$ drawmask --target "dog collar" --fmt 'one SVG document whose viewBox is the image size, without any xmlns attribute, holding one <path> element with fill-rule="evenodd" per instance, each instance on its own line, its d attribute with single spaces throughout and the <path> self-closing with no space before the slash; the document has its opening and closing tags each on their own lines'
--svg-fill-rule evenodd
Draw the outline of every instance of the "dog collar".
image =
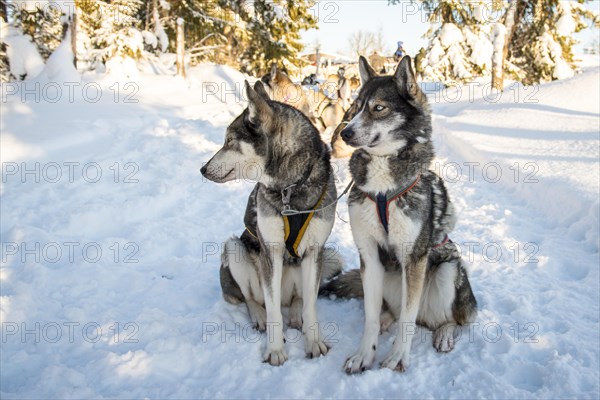
<svg viewBox="0 0 600 400">
<path fill-rule="evenodd" d="M 415 179 L 409 186 L 405 188 L 401 188 L 394 191 L 389 191 L 385 193 L 379 193 L 374 196 L 364 191 L 366 197 L 375 203 L 379 219 L 386 232 L 389 233 L 389 207 L 390 203 L 409 192 L 411 190 L 420 182 L 421 176 L 419 173 Z"/>
<path fill-rule="evenodd" d="M 281 195 L 283 206 L 283 210 L 286 211 L 290 210 L 290 205 L 292 190 L 295 186 L 296 187 L 302 186 L 305 182 L 306 183 L 310 176 L 313 170 L 314 164 L 312 164 L 304 173 L 301 179 L 295 183 L 290 185 L 286 187 L 281 190 Z"/>
</svg>

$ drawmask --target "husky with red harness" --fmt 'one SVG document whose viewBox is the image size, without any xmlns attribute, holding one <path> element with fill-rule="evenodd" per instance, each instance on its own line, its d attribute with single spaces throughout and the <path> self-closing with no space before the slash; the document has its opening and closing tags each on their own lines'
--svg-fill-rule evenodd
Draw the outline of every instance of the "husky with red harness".
<svg viewBox="0 0 600 400">
<path fill-rule="evenodd" d="M 350 161 L 350 169 L 354 182 L 349 201 L 349 210 L 352 233 L 360 254 L 360 269 L 348 272 L 333 280 L 321 290 L 321 294 L 334 294 L 340 297 L 364 297 L 365 318 L 364 333 L 357 353 L 345 361 L 346 373 L 360 372 L 370 367 L 375 358 L 379 333 L 397 319 L 399 330 L 390 355 L 381 365 L 400 372 L 408 368 L 411 343 L 417 323 L 433 330 L 433 344 L 438 351 L 447 352 L 453 349 L 455 327 L 472 321 L 476 315 L 476 301 L 456 245 L 447 238 L 456 223 L 455 212 L 442 179 L 429 169 L 434 153 L 431 137 L 432 128 L 430 112 L 426 97 L 417 86 L 409 57 L 405 56 L 399 64 L 393 76 L 378 76 L 362 56 L 359 63 L 362 87 L 356 102 L 356 114 L 340 134 L 348 145 L 357 148 Z"/>
</svg>

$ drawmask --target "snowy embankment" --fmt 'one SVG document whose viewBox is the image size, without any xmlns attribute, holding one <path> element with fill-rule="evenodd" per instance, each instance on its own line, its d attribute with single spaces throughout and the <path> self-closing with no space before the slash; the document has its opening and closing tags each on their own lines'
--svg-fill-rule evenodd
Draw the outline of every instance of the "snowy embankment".
<svg viewBox="0 0 600 400">
<path fill-rule="evenodd" d="M 505 397 L 597 397 L 599 392 L 598 154 L 599 150 L 598 67 L 565 81 L 544 85 L 526 103 L 524 88 L 515 89 L 494 104 L 476 94 L 471 102 L 466 91 L 453 102 L 450 91 L 432 95 L 438 167 L 461 214 L 452 239 L 461 245 L 481 311 L 476 324 L 463 329 L 455 351 L 441 356 L 432 349 L 430 332 L 421 329 L 413 343 L 411 368 L 403 375 L 377 368 L 358 376 L 345 376 L 342 363 L 357 347 L 362 331 L 362 302 L 318 300 L 319 318 L 333 350 L 323 359 L 306 360 L 298 330 L 287 329 L 288 363 L 277 369 L 259 362 L 267 338 L 252 331 L 245 307 L 228 305 L 222 300 L 218 278 L 221 241 L 243 230 L 242 218 L 251 183 L 240 182 L 218 185 L 203 181 L 198 169 L 221 145 L 226 125 L 244 108 L 238 97 L 244 76 L 225 67 L 203 66 L 191 72 L 189 82 L 169 77 L 141 77 L 132 84 L 106 76 L 87 78 L 70 88 L 61 83 L 62 97 L 54 104 L 50 86 L 3 86 L 1 153 L 2 162 L 1 207 L 2 262 L 0 266 L 2 342 L 0 395 L 4 398 L 112 398 L 385 397 Z M 330 243 L 342 252 L 350 269 L 358 265 L 349 227 L 346 203 L 342 201 Z M 392 334 L 383 334 L 377 362 L 391 349 Z M 345 160 L 336 162 L 340 190 L 348 179 Z"/>
</svg>

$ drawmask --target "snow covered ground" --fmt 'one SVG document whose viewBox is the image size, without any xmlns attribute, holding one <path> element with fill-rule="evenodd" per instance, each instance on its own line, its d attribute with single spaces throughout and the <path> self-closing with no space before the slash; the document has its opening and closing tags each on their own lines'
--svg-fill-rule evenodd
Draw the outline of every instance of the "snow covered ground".
<svg viewBox="0 0 600 400">
<path fill-rule="evenodd" d="M 299 331 L 287 329 L 288 362 L 278 369 L 259 362 L 267 338 L 252 331 L 245 306 L 232 306 L 222 301 L 218 277 L 221 241 L 242 231 L 242 218 L 251 183 L 240 182 L 218 185 L 203 180 L 198 169 L 221 145 L 225 127 L 245 106 L 237 100 L 244 76 L 226 67 L 204 66 L 191 71 L 189 82 L 170 77 L 141 76 L 132 83 L 105 76 L 88 76 L 78 83 L 54 85 L 42 81 L 2 86 L 1 155 L 2 162 L 1 207 L 0 321 L 2 325 L 0 392 L 1 398 L 365 398 L 369 397 L 516 398 L 599 397 L 599 196 L 600 68 L 592 67 L 571 79 L 540 86 L 534 90 L 513 85 L 495 102 L 481 87 L 432 93 L 438 170 L 443 176 L 461 215 L 452 239 L 461 245 L 480 310 L 476 324 L 464 329 L 453 353 L 437 354 L 431 346 L 431 333 L 420 329 L 412 347 L 412 365 L 404 375 L 376 368 L 356 377 L 343 374 L 342 363 L 357 347 L 362 331 L 362 302 L 318 300 L 319 318 L 333 350 L 324 358 L 305 360 Z M 343 200 L 329 245 L 340 249 L 350 269 L 358 265 L 349 227 L 347 207 Z M 335 162 L 341 190 L 349 178 L 345 160 Z M 383 334 L 377 362 L 391 349 L 392 334 Z"/>
</svg>

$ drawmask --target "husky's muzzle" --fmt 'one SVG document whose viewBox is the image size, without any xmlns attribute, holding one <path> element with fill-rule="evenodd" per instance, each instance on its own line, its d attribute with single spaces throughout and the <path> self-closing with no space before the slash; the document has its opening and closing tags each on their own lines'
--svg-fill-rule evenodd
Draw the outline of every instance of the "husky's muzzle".
<svg viewBox="0 0 600 400">
<path fill-rule="evenodd" d="M 210 165 L 211 165 L 210 161 L 208 163 L 201 167 L 200 171 L 203 176 L 208 179 L 216 183 L 222 183 L 230 181 L 235 179 L 235 170 L 233 169 L 223 174 L 222 168 L 211 168 Z"/>
<path fill-rule="evenodd" d="M 347 127 L 343 129 L 342 128 L 341 136 L 342 134 L 342 138 L 347 144 L 351 144 L 350 142 L 355 135 L 356 137 L 356 134 L 352 128 L 351 127 Z"/>
<path fill-rule="evenodd" d="M 354 131 L 352 127 L 348 126 L 341 131 L 341 136 L 345 143 L 351 146 L 357 147 L 356 146 L 353 142 L 353 140 L 356 136 L 356 132 Z"/>
</svg>

